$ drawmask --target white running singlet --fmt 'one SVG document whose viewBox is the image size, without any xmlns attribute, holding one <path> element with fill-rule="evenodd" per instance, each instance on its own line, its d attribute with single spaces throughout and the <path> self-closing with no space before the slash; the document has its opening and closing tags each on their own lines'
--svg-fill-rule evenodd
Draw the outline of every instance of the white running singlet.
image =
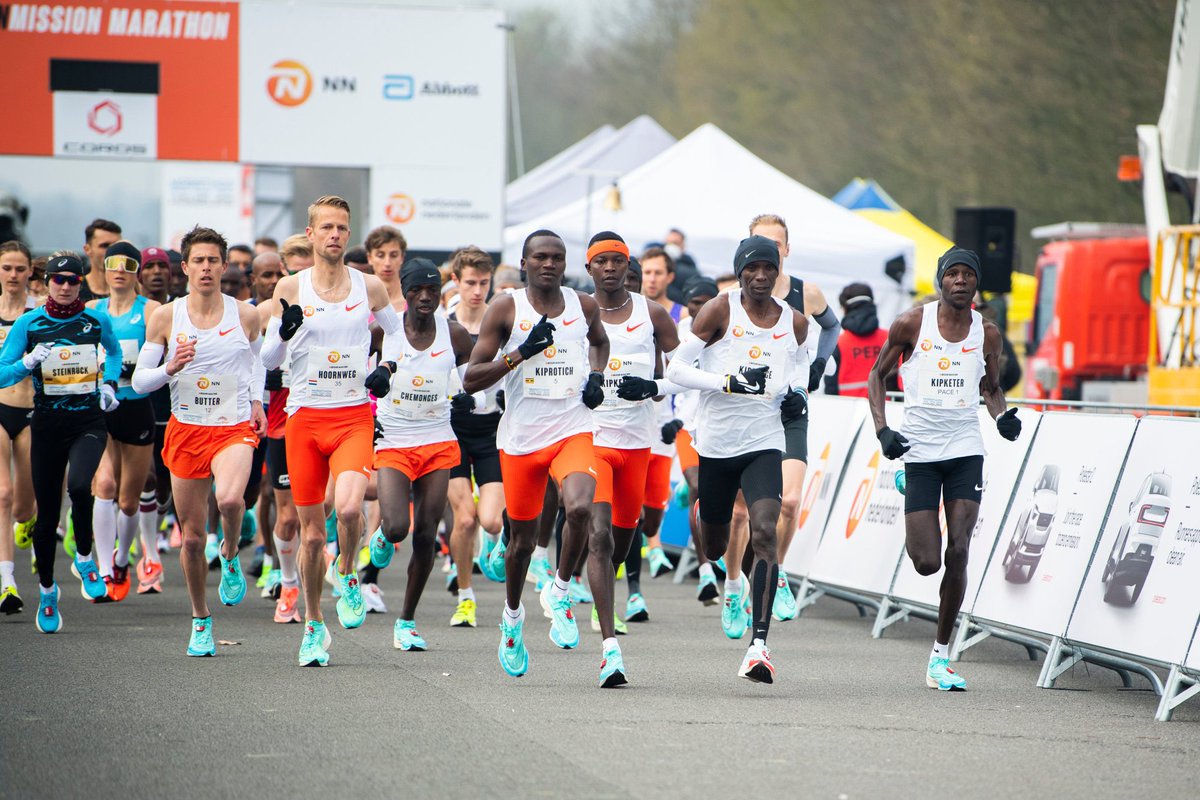
<svg viewBox="0 0 1200 800">
<path fill-rule="evenodd" d="M 357 270 L 343 267 L 349 275 L 350 291 L 345 299 L 337 302 L 327 302 L 318 295 L 312 285 L 312 268 L 301 272 L 298 279 L 298 304 L 303 308 L 304 322 L 288 344 L 288 356 L 290 360 L 291 384 L 287 405 L 287 414 L 293 414 L 301 408 L 340 408 L 357 406 L 367 402 L 367 391 L 364 385 L 371 342 L 369 320 L 371 312 L 363 275 Z"/>
<path fill-rule="evenodd" d="M 178 345 L 190 340 L 196 341 L 194 358 L 178 373 L 170 378 L 171 414 L 181 423 L 205 426 L 227 426 L 249 421 L 251 414 L 251 358 L 250 344 L 240 320 L 238 300 L 223 295 L 223 313 L 218 325 L 207 330 L 194 327 L 188 312 L 186 297 L 176 299 L 172 305 L 172 321 L 166 356 L 168 362 L 173 358 Z"/>
<path fill-rule="evenodd" d="M 634 293 L 631 297 L 633 307 L 628 320 L 620 323 L 603 323 L 610 342 L 609 359 L 604 372 L 604 401 L 592 412 L 596 430 L 594 441 L 595 446 L 627 450 L 643 449 L 651 446 L 650 430 L 655 418 L 655 402 L 651 399 L 639 401 L 623 400 L 617 396 L 617 387 L 625 376 L 653 379 L 656 353 L 654 330 L 645 297 Z"/>
<path fill-rule="evenodd" d="M 403 326 L 405 314 L 401 314 L 401 331 L 385 336 L 381 348 L 381 361 L 393 360 L 397 366 L 388 394 L 377 401 L 376 416 L 383 430 L 383 435 L 376 444 L 376 450 L 414 447 L 456 440 L 450 422 L 449 379 L 455 368 L 455 355 L 451 341 L 449 324 L 445 318 L 434 315 L 435 337 L 428 350 L 418 351 L 410 344 Z"/>
</svg>

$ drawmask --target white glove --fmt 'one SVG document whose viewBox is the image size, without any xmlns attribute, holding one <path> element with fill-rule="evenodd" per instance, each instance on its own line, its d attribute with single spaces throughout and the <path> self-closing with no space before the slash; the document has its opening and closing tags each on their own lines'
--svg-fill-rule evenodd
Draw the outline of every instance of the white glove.
<svg viewBox="0 0 1200 800">
<path fill-rule="evenodd" d="M 108 413 L 114 410 L 120 405 L 120 401 L 116 398 L 116 394 L 115 390 L 111 384 L 107 382 L 101 385 L 99 401 L 100 408 L 103 412 Z"/>
<path fill-rule="evenodd" d="M 51 345 L 44 343 L 39 343 L 33 349 L 22 358 L 22 362 L 26 369 L 32 371 L 48 357 L 51 351 Z"/>
</svg>

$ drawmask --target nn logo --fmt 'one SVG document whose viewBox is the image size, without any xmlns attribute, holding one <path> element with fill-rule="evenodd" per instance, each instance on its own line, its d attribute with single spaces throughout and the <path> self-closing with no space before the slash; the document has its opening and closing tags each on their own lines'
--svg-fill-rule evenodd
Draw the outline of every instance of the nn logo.
<svg viewBox="0 0 1200 800">
<path fill-rule="evenodd" d="M 310 70 L 301 62 L 288 59 L 275 62 L 271 67 L 267 82 L 267 91 L 272 100 L 285 107 L 294 107 L 302 105 L 310 98 L 317 84 Z M 323 93 L 354 93 L 356 89 L 356 78 L 344 76 L 320 76 L 320 88 Z"/>
<path fill-rule="evenodd" d="M 89 128 L 98 133 L 105 136 L 113 136 L 122 130 L 123 123 L 123 117 L 119 106 L 111 100 L 105 100 L 92 108 L 88 113 L 87 120 Z"/>
</svg>

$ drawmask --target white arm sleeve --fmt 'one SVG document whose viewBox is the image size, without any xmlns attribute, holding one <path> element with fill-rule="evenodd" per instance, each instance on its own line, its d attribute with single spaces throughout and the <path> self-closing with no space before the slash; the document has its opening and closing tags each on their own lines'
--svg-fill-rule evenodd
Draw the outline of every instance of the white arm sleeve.
<svg viewBox="0 0 1200 800">
<path fill-rule="evenodd" d="M 373 312 L 376 322 L 384 332 L 385 334 L 394 335 L 401 331 L 402 324 L 400 316 L 390 304 L 382 308 Z"/>
<path fill-rule="evenodd" d="M 676 383 L 665 378 L 655 379 L 658 389 L 658 396 L 668 396 L 682 393 L 690 390 L 689 388 Z"/>
<path fill-rule="evenodd" d="M 803 391 L 807 396 L 807 388 L 809 383 L 810 359 L 807 347 L 802 342 L 794 354 L 789 365 L 789 386 L 796 391 Z"/>
<path fill-rule="evenodd" d="M 666 368 L 666 376 L 667 381 L 689 389 L 720 392 L 724 391 L 725 376 L 711 373 L 693 366 L 693 362 L 700 356 L 706 344 L 693 334 L 688 332 Z"/>
<path fill-rule="evenodd" d="M 456 366 L 456 368 L 460 381 L 464 381 L 467 369 L 470 364 L 464 364 Z"/>
<path fill-rule="evenodd" d="M 265 391 L 265 379 L 266 371 L 261 356 L 263 345 L 263 337 L 259 337 L 250 342 L 251 358 L 250 395 L 251 401 L 257 401 L 261 402 Z"/>
<path fill-rule="evenodd" d="M 265 343 L 261 348 L 261 362 L 265 369 L 278 369 L 282 364 L 287 352 L 288 343 L 282 340 L 280 336 L 281 319 L 272 316 L 267 325 Z"/>
<path fill-rule="evenodd" d="M 147 342 L 141 348 L 131 380 L 131 386 L 134 391 L 140 394 L 148 394 L 166 385 L 169 379 L 163 357 L 165 350 L 165 345 Z"/>
</svg>

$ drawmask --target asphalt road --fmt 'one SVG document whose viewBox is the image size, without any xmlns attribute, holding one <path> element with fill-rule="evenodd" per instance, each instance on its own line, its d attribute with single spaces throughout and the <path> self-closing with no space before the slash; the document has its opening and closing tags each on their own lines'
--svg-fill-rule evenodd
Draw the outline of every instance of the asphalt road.
<svg viewBox="0 0 1200 800">
<path fill-rule="evenodd" d="M 190 621 L 177 563 L 169 556 L 166 594 L 97 607 L 85 602 L 69 574 L 63 581 L 64 632 L 50 637 L 35 632 L 32 611 L 0 619 L 0 798 L 351 797 L 691 797 L 794 796 L 806 798 L 1196 797 L 1200 776 L 1200 701 L 1179 707 L 1172 723 L 1153 722 L 1156 697 L 1139 678 L 1137 690 L 1124 690 L 1114 673 L 1080 664 L 1051 691 L 1034 687 L 1039 667 L 1016 645 L 990 640 L 970 650 L 960 665 L 971 691 L 951 695 L 926 689 L 922 678 L 934 627 L 921 619 L 899 624 L 877 641 L 849 603 L 823 598 L 797 621 L 773 626 L 770 641 L 780 674 L 774 686 L 754 685 L 735 676 L 747 641 L 729 642 L 720 631 L 718 608 L 697 604 L 692 586 L 645 580 L 652 619 L 622 639 L 631 685 L 617 690 L 597 689 L 600 636 L 586 631 L 579 651 L 559 651 L 550 643 L 531 588 L 526 597 L 531 670 L 523 679 L 507 678 L 496 661 L 501 587 L 480 580 L 480 628 L 449 629 L 453 604 L 436 570 L 417 621 L 432 650 L 406 654 L 391 648 L 391 616 L 371 615 L 359 631 L 342 631 L 326 598 L 333 639 L 328 669 L 297 668 L 300 626 L 272 624 L 270 604 L 252 592 L 236 609 L 214 605 L 216 637 L 239 644 L 219 646 L 217 658 L 185 658 Z M 398 607 L 404 578 L 401 553 L 381 581 L 388 601 Z M 27 601 L 37 593 L 22 552 L 18 575 Z"/>
</svg>

